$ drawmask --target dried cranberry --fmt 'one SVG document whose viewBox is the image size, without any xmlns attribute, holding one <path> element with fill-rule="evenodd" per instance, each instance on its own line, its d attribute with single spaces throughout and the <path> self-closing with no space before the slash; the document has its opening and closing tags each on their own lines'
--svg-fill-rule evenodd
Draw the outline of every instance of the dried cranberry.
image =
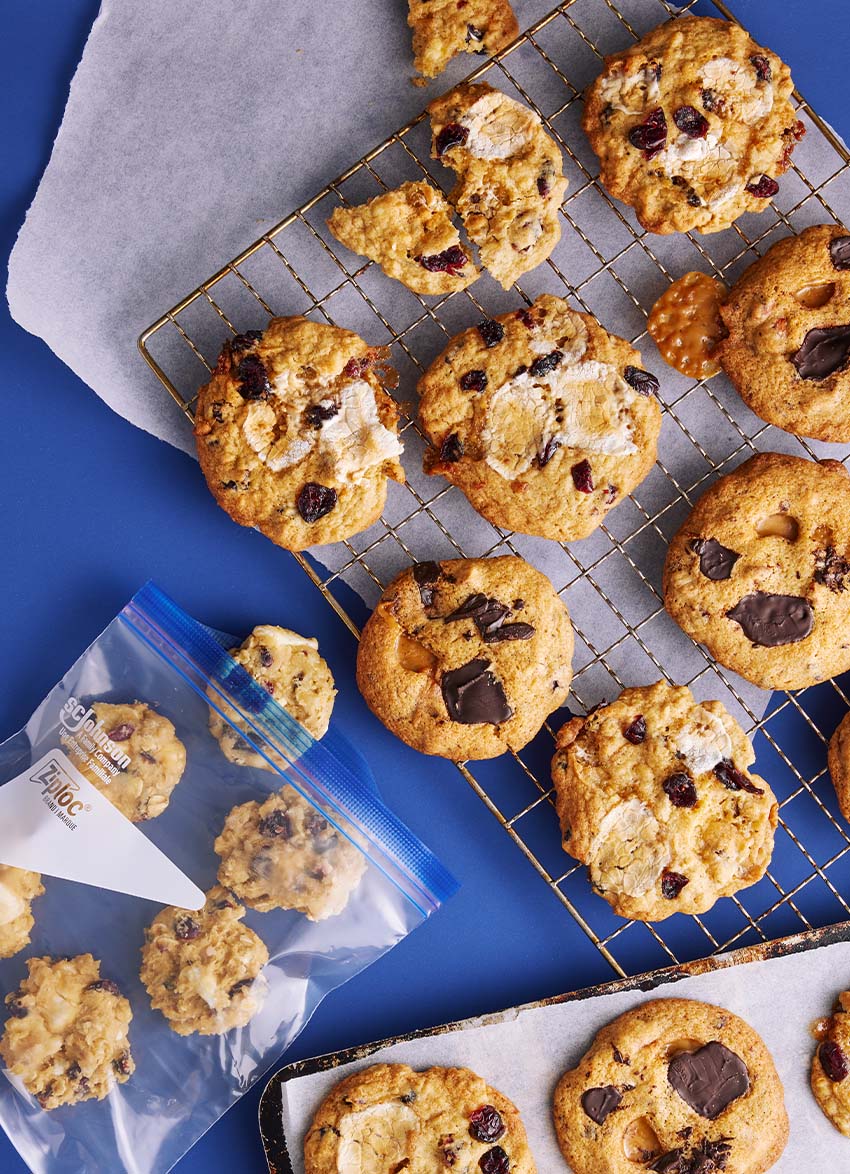
<svg viewBox="0 0 850 1174">
<path fill-rule="evenodd" d="M 502 1147 L 495 1146 L 484 1153 L 479 1160 L 479 1167 L 484 1174 L 509 1174 L 510 1166 L 508 1156 Z"/>
<path fill-rule="evenodd" d="M 337 503 L 338 497 L 336 489 L 313 482 L 307 482 L 297 494 L 296 503 L 298 511 L 305 522 L 313 523 L 325 516 L 333 510 Z"/>
<path fill-rule="evenodd" d="M 671 870 L 666 869 L 662 872 L 661 883 L 661 892 L 663 897 L 667 899 L 675 899 L 689 882 L 688 878 Z"/>
<path fill-rule="evenodd" d="M 88 1095 L 90 1090 L 90 1085 L 89 1078 L 85 1076 L 80 1076 L 77 1085 L 76 1096 L 78 1099 L 82 1099 Z"/>
<path fill-rule="evenodd" d="M 271 651 L 265 646 L 260 646 L 259 652 L 260 662 L 263 667 L 270 667 L 273 662 L 273 657 Z"/>
<path fill-rule="evenodd" d="M 339 407 L 334 403 L 311 405 L 305 410 L 304 415 L 307 422 L 313 428 L 321 428 L 322 424 L 336 416 L 339 412 Z"/>
<path fill-rule="evenodd" d="M 784 129 L 782 135 L 784 146 L 780 162 L 780 170 L 786 170 L 790 165 L 791 159 L 796 143 L 802 139 L 806 132 L 805 126 L 800 120 L 796 120 L 792 126 Z"/>
<path fill-rule="evenodd" d="M 471 41 L 482 42 L 484 37 L 484 32 L 480 29 L 470 23 L 467 26 L 467 31 L 466 40 L 468 44 Z"/>
<path fill-rule="evenodd" d="M 353 357 L 348 360 L 343 369 L 342 374 L 349 379 L 355 379 L 360 377 L 369 367 L 369 362 L 368 358 L 361 358 Z"/>
<path fill-rule="evenodd" d="M 696 139 L 704 138 L 708 132 L 709 126 L 707 119 L 691 105 L 685 105 L 676 109 L 673 114 L 673 120 L 678 129 L 689 138 Z"/>
<path fill-rule="evenodd" d="M 74 1062 L 68 1067 L 66 1075 L 71 1080 L 77 1080 L 80 1076 L 82 1071 L 79 1063 Z"/>
<path fill-rule="evenodd" d="M 485 370 L 477 369 L 466 372 L 460 379 L 460 386 L 462 390 L 467 391 L 481 392 L 486 388 L 488 381 Z"/>
<path fill-rule="evenodd" d="M 253 985 L 254 980 L 251 978 L 245 978 L 236 982 L 228 991 L 228 996 L 231 1000 L 240 992 Z"/>
<path fill-rule="evenodd" d="M 644 715 L 638 715 L 623 732 L 624 737 L 631 743 L 637 745 L 642 744 L 645 740 L 647 733 L 647 725 Z"/>
<path fill-rule="evenodd" d="M 603 492 L 604 503 L 609 506 L 616 500 L 619 490 L 617 486 L 609 483 Z"/>
<path fill-rule="evenodd" d="M 239 352 L 249 349 L 262 338 L 263 332 L 258 330 L 252 330 L 236 335 L 230 342 L 230 348 L 232 352 Z"/>
<path fill-rule="evenodd" d="M 103 991 L 111 994 L 115 996 L 120 996 L 120 989 L 114 981 L 107 979 L 99 979 L 87 985 L 86 990 L 93 991 Z"/>
<path fill-rule="evenodd" d="M 647 159 L 651 159 L 665 147 L 667 136 L 667 123 L 663 108 L 655 108 L 649 114 L 643 123 L 631 129 L 627 137 L 631 145 L 643 151 Z"/>
<path fill-rule="evenodd" d="M 474 1111 L 470 1116 L 469 1132 L 473 1138 L 483 1143 L 491 1143 L 499 1140 L 505 1134 L 505 1127 L 500 1114 L 496 1108 L 491 1105 L 483 1105 Z"/>
<path fill-rule="evenodd" d="M 465 448 L 457 433 L 451 433 L 442 443 L 440 449 L 440 459 L 445 462 L 450 463 L 455 463 L 460 460 L 464 454 Z"/>
<path fill-rule="evenodd" d="M 573 481 L 576 489 L 580 492 L 588 494 L 592 492 L 594 487 L 591 468 L 589 461 L 585 459 L 572 467 L 571 472 Z"/>
<path fill-rule="evenodd" d="M 659 391 L 660 387 L 659 381 L 651 372 L 629 365 L 624 368 L 623 377 L 636 392 L 647 397 Z"/>
<path fill-rule="evenodd" d="M 541 175 L 536 182 L 539 195 L 545 198 L 550 193 L 551 188 L 547 177 Z"/>
<path fill-rule="evenodd" d="M 264 364 L 256 354 L 248 354 L 237 363 L 236 376 L 239 382 L 238 392 L 245 400 L 257 400 L 266 399 L 271 391 L 271 387 Z"/>
<path fill-rule="evenodd" d="M 177 939 L 183 941 L 192 940 L 196 938 L 200 935 L 200 924 L 193 918 L 187 914 L 180 914 L 175 917 L 174 926 Z"/>
<path fill-rule="evenodd" d="M 770 62 L 764 55 L 757 54 L 750 57 L 750 63 L 754 66 L 758 81 L 767 82 L 771 80 L 772 74 Z"/>
<path fill-rule="evenodd" d="M 258 821 L 258 828 L 260 835 L 267 838 L 280 838 L 286 840 L 290 839 L 293 833 L 292 823 L 288 814 L 283 811 L 275 810 Z"/>
<path fill-rule="evenodd" d="M 556 437 L 551 437 L 544 442 L 537 454 L 537 464 L 539 468 L 545 467 L 553 457 L 556 451 L 562 447 L 562 441 Z"/>
<path fill-rule="evenodd" d="M 532 330 L 536 325 L 535 320 L 529 310 L 525 308 L 517 311 L 517 316 L 527 329 Z"/>
<path fill-rule="evenodd" d="M 761 199 L 767 199 L 772 197 L 779 191 L 779 186 L 776 180 L 763 174 L 757 179 L 746 185 L 745 190 L 754 196 Z"/>
<path fill-rule="evenodd" d="M 155 764 L 157 760 L 154 756 L 146 751 L 144 750 L 140 752 L 140 757 L 145 761 L 151 764 Z"/>
<path fill-rule="evenodd" d="M 126 1076 L 130 1074 L 130 1056 L 128 1051 L 123 1051 L 113 1061 L 113 1066 L 117 1074 Z"/>
<path fill-rule="evenodd" d="M 704 89 L 701 94 L 702 105 L 706 111 L 715 113 L 722 114 L 725 108 L 725 100 L 714 91 L 710 89 Z"/>
<path fill-rule="evenodd" d="M 446 272 L 451 276 L 455 276 L 464 269 L 468 259 L 462 248 L 457 244 L 437 254 L 420 256 L 415 258 L 421 266 L 430 272 Z"/>
<path fill-rule="evenodd" d="M 556 349 L 536 359 L 531 365 L 529 369 L 530 373 L 533 377 L 539 377 L 547 374 L 556 369 L 563 359 L 563 352 Z"/>
<path fill-rule="evenodd" d="M 224 423 L 224 418 L 222 409 L 223 407 L 223 401 L 217 401 L 212 404 L 211 411 L 214 420 L 219 423 Z"/>
<path fill-rule="evenodd" d="M 503 325 L 497 321 L 492 319 L 486 319 L 477 325 L 477 329 L 485 345 L 488 349 L 494 347 L 503 339 L 505 331 Z"/>
<path fill-rule="evenodd" d="M 850 1071 L 846 1055 L 839 1045 L 833 1041 L 828 1040 L 821 1043 L 818 1054 L 823 1069 L 828 1078 L 834 1082 L 839 1082 L 845 1079 Z"/>
<path fill-rule="evenodd" d="M 435 147 L 437 156 L 441 156 L 447 151 L 466 142 L 469 136 L 469 128 L 456 123 L 448 123 L 441 129 L 436 138 Z"/>
<path fill-rule="evenodd" d="M 113 729 L 108 732 L 108 737 L 114 742 L 119 742 L 128 740 L 134 732 L 135 726 L 129 723 L 121 723 Z"/>
<path fill-rule="evenodd" d="M 727 789 L 735 791 L 743 790 L 752 794 L 763 794 L 763 790 L 755 786 L 747 776 L 742 771 L 738 769 L 730 759 L 724 759 L 714 767 L 714 773 Z"/>
<path fill-rule="evenodd" d="M 669 776 L 662 784 L 662 788 L 672 804 L 677 807 L 686 808 L 691 808 L 695 806 L 697 799 L 697 794 L 695 785 L 689 774 L 682 772 L 677 772 Z"/>
</svg>

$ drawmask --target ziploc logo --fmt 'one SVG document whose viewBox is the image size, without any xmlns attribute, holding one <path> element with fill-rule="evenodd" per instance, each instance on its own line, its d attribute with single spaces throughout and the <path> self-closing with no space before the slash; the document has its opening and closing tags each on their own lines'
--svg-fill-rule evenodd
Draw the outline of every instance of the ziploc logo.
<svg viewBox="0 0 850 1174">
<path fill-rule="evenodd" d="M 187 909 L 201 909 L 205 895 L 180 868 L 77 769 L 61 748 L 50 749 L 20 774 L 0 785 L 0 863 L 56 877 Z"/>
<path fill-rule="evenodd" d="M 76 820 L 83 812 L 91 810 L 91 803 L 87 804 L 81 793 L 80 783 L 64 770 L 58 758 L 52 757 L 42 762 L 39 769 L 29 776 L 32 781 L 42 788 L 41 798 L 46 807 L 72 831 L 77 827 Z"/>
<path fill-rule="evenodd" d="M 69 697 L 60 711 L 59 718 L 63 730 L 70 735 L 81 733 L 85 735 L 91 740 L 92 746 L 86 749 L 96 746 L 110 758 L 120 770 L 125 770 L 131 765 L 131 759 L 121 747 L 113 742 L 92 709 L 84 706 L 74 697 Z"/>
</svg>

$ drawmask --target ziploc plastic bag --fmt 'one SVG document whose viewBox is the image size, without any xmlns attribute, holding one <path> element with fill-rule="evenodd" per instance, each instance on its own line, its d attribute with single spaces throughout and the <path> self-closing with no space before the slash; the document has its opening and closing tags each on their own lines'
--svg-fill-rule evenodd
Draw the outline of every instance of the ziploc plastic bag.
<svg viewBox="0 0 850 1174">
<path fill-rule="evenodd" d="M 243 1094 L 298 1034 L 324 995 L 372 962 L 430 915 L 456 887 L 452 877 L 417 838 L 379 800 L 367 764 L 333 727 L 318 743 L 225 650 L 240 642 L 196 623 L 151 583 L 141 589 L 55 687 L 23 729 L 0 746 L 0 863 L 41 873 L 45 892 L 33 900 L 30 944 L 0 963 L 0 992 L 6 999 L 3 1041 L 11 1024 L 47 1023 L 55 1084 L 42 1100 L 65 1099 L 48 1111 L 24 1087 L 25 1074 L 12 1075 L 3 1042 L 5 1080 L 0 1081 L 0 1123 L 33 1171 L 49 1173 L 166 1171 Z M 348 854 L 357 858 L 342 911 L 315 921 L 294 909 L 245 910 L 244 920 L 269 953 L 256 984 L 235 984 L 234 1007 L 257 1006 L 247 1023 L 216 1034 L 178 1034 L 152 1002 L 139 976 L 146 929 L 164 906 L 199 909 L 221 863 L 213 845 L 233 807 L 252 801 L 263 802 L 287 785 L 317 809 L 322 845 L 335 831 Z M 67 1028 L 61 991 L 29 1012 L 20 992 L 30 958 L 87 955 L 101 963 L 97 999 L 128 999 L 132 1013 L 127 1032 L 134 1071 L 119 1083 L 132 1064 L 122 1052 L 105 1098 L 84 1098 L 91 1084 L 61 1047 Z M 171 722 L 186 754 L 186 767 L 164 810 L 144 822 L 132 823 L 107 798 L 110 780 L 121 778 L 129 763 L 127 729 L 106 729 L 91 706 L 98 702 L 144 702 Z M 230 722 L 267 769 L 230 763 L 208 729 L 211 704 Z M 0 879 L 0 944 L 4 922 L 21 910 Z M 80 771 L 104 776 L 97 788 Z M 23 1066 L 39 1063 L 33 1048 Z"/>
</svg>

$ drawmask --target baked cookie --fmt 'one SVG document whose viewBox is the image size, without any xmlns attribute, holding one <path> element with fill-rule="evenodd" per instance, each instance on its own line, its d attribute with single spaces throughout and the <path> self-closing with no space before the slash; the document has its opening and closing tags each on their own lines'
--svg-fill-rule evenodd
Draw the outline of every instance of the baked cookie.
<svg viewBox="0 0 850 1174">
<path fill-rule="evenodd" d="M 361 634 L 357 660 L 357 683 L 368 705 L 385 726 L 414 749 L 455 760 L 492 758 L 510 750 L 519 750 L 536 735 L 546 717 L 565 702 L 570 685 L 573 636 L 567 609 L 544 575 L 517 556 L 418 563 L 400 573 L 385 590 Z"/>
<path fill-rule="evenodd" d="M 717 661 L 764 689 L 800 689 L 850 670 L 850 476 L 840 461 L 815 462 L 779 453 L 759 453 L 713 484 L 700 499 L 669 546 L 662 583 L 666 608 L 689 636 L 703 644 Z"/>
<path fill-rule="evenodd" d="M 535 268 L 550 255 L 561 235 L 558 210 L 567 186 L 560 147 L 546 133 L 539 117 L 526 106 L 485 83 L 464 83 L 431 103 L 432 155 L 455 171 L 458 179 L 448 198 L 460 214 L 470 239 L 478 246 L 481 262 L 506 290 L 525 273 Z"/>
<path fill-rule="evenodd" d="M 761 418 L 785 430 L 826 441 L 850 441 L 850 236 L 844 226 L 812 225 L 798 235 L 779 240 L 737 280 L 720 311 L 729 336 L 719 346 L 719 359 L 745 403 Z"/>
<path fill-rule="evenodd" d="M 297 910 L 315 922 L 341 913 L 366 870 L 366 860 L 363 854 L 291 786 L 287 785 L 261 803 L 253 801 L 242 804 L 231 810 L 214 845 L 215 852 L 222 858 L 217 878 L 250 907 L 263 912 L 279 908 Z"/>
<path fill-rule="evenodd" d="M 589 315 L 572 310 L 561 298 L 543 294 L 530 307 L 485 321 L 455 337 L 419 380 L 421 426 L 432 447 L 426 455 L 425 471 L 442 475 L 462 490 L 477 511 L 498 527 L 562 541 L 584 538 L 599 526 L 609 511 L 644 479 L 655 461 L 662 414 L 654 394 L 659 385 L 654 376 L 642 369 L 640 353 L 624 340 L 609 334 Z"/>
<path fill-rule="evenodd" d="M 763 210 L 778 188 L 776 178 L 789 168 L 793 148 L 806 131 L 790 102 L 793 86 L 788 67 L 773 53 L 755 43 L 739 25 L 715 18 L 687 16 L 662 24 L 629 49 L 606 58 L 603 72 L 588 90 L 582 124 L 600 161 L 600 179 L 611 195 L 633 206 L 643 228 L 656 233 L 684 232 L 694 229 L 707 233 L 726 228 L 745 212 Z"/>
<path fill-rule="evenodd" d="M 759 881 L 770 864 L 779 803 L 765 780 L 745 769 L 755 760 L 750 741 L 719 701 L 696 702 L 689 690 L 662 682 L 624 690 L 614 702 L 568 722 L 558 731 L 552 774 L 565 851 L 588 866 L 591 883 L 621 917 L 658 922 L 676 912 L 705 913 L 720 898 Z"/>
<path fill-rule="evenodd" d="M 40 873 L 0 864 L 0 958 L 7 958 L 16 954 L 29 943 L 34 920 L 31 910 L 31 901 L 45 892 Z"/>
<path fill-rule="evenodd" d="M 215 886 L 207 893 L 205 906 L 198 912 L 172 907 L 164 908 L 145 931 L 140 978 L 150 997 L 152 1007 L 164 1015 L 171 1030 L 180 1035 L 198 1034 L 207 1035 L 220 1034 L 247 1024 L 262 1006 L 269 985 L 261 972 L 268 960 L 268 951 L 259 936 L 247 926 L 239 924 L 246 911 L 225 888 Z"/>
<path fill-rule="evenodd" d="M 517 37 L 519 30 L 518 22 L 508 0 L 465 0 L 461 6 L 456 0 L 409 0 L 408 24 L 413 30 L 414 63 L 416 70 L 427 78 L 437 77 L 456 54 L 463 52 L 492 56 Z"/>
<path fill-rule="evenodd" d="M 177 736 L 172 722 L 143 702 L 114 704 L 97 701 L 90 706 L 96 722 L 94 731 L 84 729 L 75 735 L 75 762 L 82 774 L 124 815 L 133 822 L 139 822 L 159 816 L 168 806 L 171 794 L 183 775 L 186 763 L 186 748 Z"/>
<path fill-rule="evenodd" d="M 6 1066 L 46 1111 L 91 1099 L 102 1100 L 116 1083 L 125 1083 L 135 1069 L 129 1046 L 128 1027 L 132 1017 L 130 1005 L 112 980 L 100 977 L 100 963 L 90 953 L 67 958 L 36 957 L 27 960 L 28 974 L 18 989 L 5 997 L 9 1014 L 0 1043 L 0 1054 Z"/>
<path fill-rule="evenodd" d="M 211 379 L 200 391 L 196 411 L 195 434 L 201 467 L 214 498 L 237 523 L 257 528 L 279 545 L 292 550 L 339 541 L 367 528 L 380 516 L 386 497 L 387 478 L 405 480 L 398 458 L 402 449 L 396 433 L 398 409 L 379 379 L 390 382 L 386 348 L 373 348 L 352 332 L 301 317 L 273 318 L 264 332 L 252 331 L 226 341 Z"/>
<path fill-rule="evenodd" d="M 850 712 L 847 713 L 833 733 L 828 744 L 828 767 L 840 809 L 845 818 L 850 821 Z"/>
<path fill-rule="evenodd" d="M 692 1000 L 671 998 L 647 1002 L 619 1016 L 602 1029 L 576 1067 L 562 1076 L 554 1095 L 554 1122 L 561 1150 L 574 1174 L 623 1174 L 637 1169 L 668 1174 L 710 1174 L 721 1171 L 737 1174 L 763 1174 L 778 1160 L 787 1143 L 789 1127 L 781 1082 L 763 1040 L 746 1022 L 722 1008 Z"/>
<path fill-rule="evenodd" d="M 832 1015 L 827 1021 L 824 1032 L 812 1060 L 810 1082 L 814 1096 L 826 1116 L 841 1133 L 850 1137 L 850 1056 L 850 992 L 841 992 Z"/>
<path fill-rule="evenodd" d="M 353 207 L 337 207 L 327 223 L 332 233 L 346 247 L 375 261 L 389 277 L 397 279 L 414 292 L 425 295 L 445 294 L 464 289 L 477 279 L 479 272 L 466 250 L 461 246 L 459 234 L 451 218 L 451 210 L 440 191 L 427 182 L 408 182 L 395 189 L 373 198 L 367 204 Z"/>
<path fill-rule="evenodd" d="M 246 669 L 313 738 L 320 739 L 327 731 L 336 694 L 333 677 L 327 664 L 319 654 L 317 639 L 303 637 L 292 631 L 272 625 L 258 625 L 238 649 L 231 649 L 230 656 Z M 255 752 L 246 737 L 256 738 L 234 708 L 211 688 L 206 691 L 217 707 L 210 711 L 209 727 L 227 758 L 236 764 L 274 770 L 266 758 Z M 287 761 L 267 747 L 267 755 L 286 770 Z"/>
<path fill-rule="evenodd" d="M 466 1174 L 535 1174 L 536 1170 L 520 1115 L 513 1103 L 469 1069 L 436 1067 L 419 1072 L 401 1064 L 377 1064 L 348 1076 L 333 1088 L 318 1108 L 304 1141 L 304 1174 L 337 1174 L 341 1171 L 381 1174 L 409 1170 L 413 1174 L 440 1174 L 447 1169 Z"/>
</svg>

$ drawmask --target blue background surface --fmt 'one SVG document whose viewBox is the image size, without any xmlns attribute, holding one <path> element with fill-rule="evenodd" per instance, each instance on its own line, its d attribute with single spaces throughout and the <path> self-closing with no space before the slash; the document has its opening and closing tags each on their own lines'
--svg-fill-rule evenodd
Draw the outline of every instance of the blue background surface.
<svg viewBox="0 0 850 1174">
<path fill-rule="evenodd" d="M 354 640 L 289 558 L 258 535 L 236 527 L 214 504 L 193 461 L 131 427 L 108 410 L 44 345 L 12 324 L 4 303 L 0 317 L 3 362 L 0 464 L 4 503 L 0 516 L 0 646 L 4 660 L 0 693 L 0 739 L 19 729 L 46 692 L 142 582 L 152 576 L 188 610 L 212 625 L 239 632 L 258 622 L 278 622 L 317 636 L 340 687 L 337 713 L 367 754 L 390 805 L 447 861 L 462 883 L 462 890 L 441 913 L 385 958 L 327 1000 L 289 1054 L 289 1060 L 538 998 L 611 977 L 611 971 L 450 764 L 421 757 L 394 739 L 369 715 L 354 686 Z M 62 114 L 69 82 L 99 5 L 96 0 L 34 0 L 3 6 L 4 54 L 0 130 L 5 162 L 0 174 L 1 249 L 5 259 L 37 185 Z M 789 62 L 801 93 L 843 135 L 850 138 L 850 24 L 845 0 L 732 0 L 731 7 L 752 32 Z M 257 1087 L 178 1164 L 180 1173 L 265 1170 L 256 1124 Z M 0 1171 L 16 1174 L 25 1169 L 4 1137 L 0 1136 Z"/>
</svg>

